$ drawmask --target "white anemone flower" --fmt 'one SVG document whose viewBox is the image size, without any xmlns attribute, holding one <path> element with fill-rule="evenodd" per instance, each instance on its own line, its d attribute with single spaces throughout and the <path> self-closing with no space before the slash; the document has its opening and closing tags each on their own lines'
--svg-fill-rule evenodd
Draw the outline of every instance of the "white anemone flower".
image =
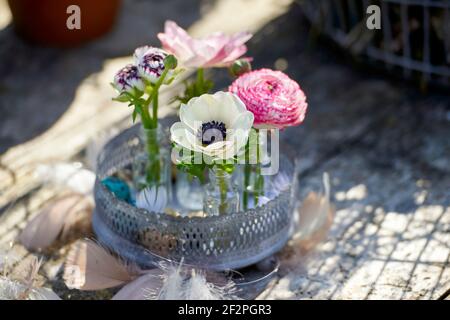
<svg viewBox="0 0 450 320">
<path fill-rule="evenodd" d="M 172 125 L 171 130 L 171 140 L 182 147 L 192 151 L 201 153 L 209 157 L 213 160 L 226 160 L 232 158 L 244 149 L 247 142 L 250 130 L 253 124 L 254 117 L 252 113 L 248 111 L 243 103 L 237 96 L 232 93 L 226 92 L 218 92 L 214 94 L 204 94 L 199 97 L 193 98 L 186 104 L 182 104 L 180 111 L 180 121 Z"/>
</svg>

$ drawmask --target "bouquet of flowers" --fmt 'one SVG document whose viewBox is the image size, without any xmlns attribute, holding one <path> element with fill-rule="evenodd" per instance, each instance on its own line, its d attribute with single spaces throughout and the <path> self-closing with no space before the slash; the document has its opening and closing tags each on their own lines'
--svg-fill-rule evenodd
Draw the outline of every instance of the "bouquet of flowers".
<svg viewBox="0 0 450 320">
<path fill-rule="evenodd" d="M 248 52 L 245 43 L 253 36 L 246 32 L 229 35 L 214 33 L 203 38 L 193 38 L 173 21 L 166 21 L 164 33 L 158 34 L 163 49 L 147 46 L 136 49 L 134 56 L 134 64 L 126 66 L 115 75 L 113 85 L 119 93 L 115 100 L 126 103 L 133 108 L 133 122 L 139 115 L 144 133 L 144 156 L 140 155 L 133 168 L 133 188 L 139 192 L 134 201 L 137 206 L 153 211 L 164 211 L 171 201 L 168 191 L 172 183 L 170 174 L 163 174 L 167 165 L 176 164 L 179 170 L 185 172 L 191 181 L 195 179 L 201 187 L 187 192 L 189 197 L 195 198 L 195 192 L 200 193 L 202 214 L 207 216 L 225 214 L 263 205 L 269 200 L 266 190 L 263 171 L 267 155 L 265 148 L 267 134 L 273 135 L 276 131 L 301 124 L 305 117 L 307 106 L 305 94 L 297 83 L 282 72 L 268 69 L 251 70 L 251 58 L 242 57 Z M 175 99 L 180 102 L 179 115 L 180 121 L 173 124 L 170 129 L 170 139 L 172 143 L 171 157 L 166 157 L 168 153 L 164 151 L 167 146 L 162 139 L 163 134 L 158 125 L 158 93 L 162 85 L 170 85 L 181 71 L 188 69 L 195 70 L 196 76 L 185 84 L 184 92 Z M 210 93 L 214 86 L 212 80 L 205 77 L 205 68 L 228 68 L 234 80 L 227 90 Z M 283 181 L 279 179 L 271 184 L 271 188 L 283 188 Z M 186 199 L 177 199 L 178 205 L 182 207 Z M 176 184 L 182 179 L 178 176 Z"/>
</svg>

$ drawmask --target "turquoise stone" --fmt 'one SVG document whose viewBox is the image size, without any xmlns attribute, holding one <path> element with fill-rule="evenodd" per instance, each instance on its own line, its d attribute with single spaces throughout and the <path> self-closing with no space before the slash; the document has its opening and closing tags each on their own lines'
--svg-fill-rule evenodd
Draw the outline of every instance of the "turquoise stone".
<svg viewBox="0 0 450 320">
<path fill-rule="evenodd" d="M 133 203 L 132 202 L 131 194 L 129 186 L 125 182 L 118 178 L 114 177 L 107 177 L 101 181 L 104 186 L 118 198 L 129 203 Z"/>
</svg>

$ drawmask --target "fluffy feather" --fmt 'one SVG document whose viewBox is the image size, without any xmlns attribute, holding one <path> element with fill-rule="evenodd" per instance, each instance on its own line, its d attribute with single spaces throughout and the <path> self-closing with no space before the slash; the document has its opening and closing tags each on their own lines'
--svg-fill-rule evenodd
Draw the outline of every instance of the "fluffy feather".
<svg viewBox="0 0 450 320">
<path fill-rule="evenodd" d="M 275 177 L 272 182 L 272 188 L 275 193 L 278 194 L 287 189 L 288 189 L 292 182 L 292 177 L 288 176 L 285 172 L 279 172 Z"/>
<path fill-rule="evenodd" d="M 0 300 L 61 300 L 51 289 L 38 287 L 35 286 L 36 277 L 42 263 L 38 258 L 33 256 L 23 267 L 23 272 L 16 272 L 19 276 L 24 276 L 17 279 L 12 279 L 6 276 L 0 276 Z"/>
<path fill-rule="evenodd" d="M 46 288 L 29 288 L 23 284 L 19 281 L 9 279 L 4 277 L 0 277 L 0 300 L 62 300 L 59 296 L 50 289 Z"/>
<path fill-rule="evenodd" d="M 156 295 L 156 300 L 182 300 L 184 295 L 182 290 L 183 284 L 185 277 L 182 273 L 182 269 L 181 264 L 177 267 L 173 266 L 166 267 L 168 268 L 163 269 L 164 273 L 162 277 L 163 279 L 163 285 L 159 291 Z M 151 299 L 153 295 L 150 294 L 149 297 Z"/>
<path fill-rule="evenodd" d="M 70 228 L 76 224 L 87 215 L 89 216 L 92 210 L 92 204 L 90 198 L 80 194 L 72 194 L 59 199 L 45 207 L 29 222 L 19 236 L 19 240 L 28 250 L 41 250 L 45 249 L 53 243 L 57 239 L 59 235 L 65 236 Z"/>
<path fill-rule="evenodd" d="M 139 277 L 131 282 L 125 285 L 111 300 L 146 300 L 150 296 L 154 296 L 156 292 L 160 291 L 163 285 L 162 270 L 157 268 L 149 271 Z"/>
<path fill-rule="evenodd" d="M 236 289 L 233 282 L 229 281 L 223 286 L 219 286 L 207 281 L 205 277 L 202 273 L 197 272 L 193 269 L 190 279 L 186 282 L 183 295 L 185 300 L 223 300 L 238 299 L 235 295 Z"/>
<path fill-rule="evenodd" d="M 33 290 L 33 292 L 31 296 L 32 300 L 62 300 L 57 294 L 50 289 L 48 288 L 37 288 Z"/>
<path fill-rule="evenodd" d="M 164 187 L 157 187 L 153 186 L 153 187 L 146 188 L 139 192 L 136 199 L 136 207 L 145 209 L 150 212 L 164 212 L 164 210 L 167 205 L 168 200 L 167 191 Z"/>
<path fill-rule="evenodd" d="M 74 163 L 58 163 L 50 165 L 42 165 L 38 166 L 35 172 L 36 176 L 41 179 L 42 182 L 47 183 L 52 183 L 58 186 L 65 186 L 78 193 L 87 194 L 92 192 L 95 181 L 95 174 L 91 171 L 84 168 L 81 163 L 76 162 Z"/>
<path fill-rule="evenodd" d="M 24 279 L 24 283 L 30 287 L 32 287 L 43 261 L 42 259 L 39 259 L 36 257 L 34 255 L 30 261 L 28 271 Z"/>
<path fill-rule="evenodd" d="M 302 260 L 306 254 L 310 253 L 319 243 L 325 239 L 332 223 L 335 212 L 335 208 L 330 202 L 330 185 L 328 173 L 324 173 L 323 178 L 324 194 L 320 194 L 313 192 L 309 193 L 301 205 L 296 209 L 298 225 L 290 242 L 290 247 L 282 253 L 282 265 L 285 267 L 295 267 L 301 264 L 298 259 Z"/>
<path fill-rule="evenodd" d="M 297 210 L 299 225 L 297 231 L 293 237 L 293 241 L 304 240 L 309 238 L 314 234 L 327 232 L 335 212 L 334 206 L 330 202 L 330 185 L 328 173 L 324 173 L 323 180 L 324 194 L 318 194 L 314 192 L 310 192 L 305 199 L 302 204 Z"/>
<path fill-rule="evenodd" d="M 181 265 L 176 266 L 172 265 L 171 266 L 161 265 L 160 268 L 162 274 L 159 278 L 162 284 L 159 289 L 157 285 L 152 290 L 149 286 L 148 291 L 147 299 L 168 300 L 214 300 L 237 299 L 235 294 L 237 291 L 233 282 L 226 280 L 221 276 L 209 274 L 208 280 L 203 272 L 185 267 Z"/>
<path fill-rule="evenodd" d="M 0 300 L 17 300 L 22 295 L 23 297 L 23 293 L 26 289 L 26 287 L 18 281 L 9 279 L 9 278 L 4 277 L 0 277 Z"/>
<path fill-rule="evenodd" d="M 66 284 L 69 288 L 74 288 L 82 290 L 97 290 L 115 287 L 132 281 L 136 276 L 124 262 L 113 256 L 104 248 L 89 240 L 83 240 L 74 244 L 68 255 L 65 264 L 63 277 Z"/>
</svg>

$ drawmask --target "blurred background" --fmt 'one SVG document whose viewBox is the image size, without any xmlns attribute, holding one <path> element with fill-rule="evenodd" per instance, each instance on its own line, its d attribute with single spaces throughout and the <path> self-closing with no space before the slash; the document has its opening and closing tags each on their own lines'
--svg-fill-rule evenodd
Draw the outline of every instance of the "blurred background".
<svg viewBox="0 0 450 320">
<path fill-rule="evenodd" d="M 250 43 L 248 55 L 254 57 L 254 67 L 268 67 L 283 70 L 300 82 L 309 95 L 312 112 L 320 106 L 313 101 L 323 95 L 350 89 L 344 85 L 353 77 L 362 77 L 354 82 L 362 87 L 367 84 L 367 90 L 361 89 L 362 99 L 369 99 L 380 106 L 376 114 L 387 113 L 393 101 L 387 98 L 390 94 L 402 95 L 416 102 L 415 94 L 425 99 L 442 95 L 434 107 L 427 106 L 428 112 L 443 120 L 449 118 L 447 97 L 450 75 L 449 7 L 447 1 L 430 1 L 420 4 L 415 1 L 328 1 L 212 0 L 168 1 L 163 4 L 156 1 L 130 0 L 96 1 L 0 0 L 1 69 L 0 90 L 1 125 L 0 134 L 0 153 L 32 139 L 54 126 L 63 115 L 79 107 L 98 113 L 119 108 L 115 106 L 104 110 L 99 107 L 108 103 L 112 93 L 108 87 L 116 62 L 123 57 L 130 56 L 135 47 L 145 44 L 160 45 L 155 35 L 162 30 L 165 19 L 175 20 L 193 34 L 200 36 L 219 29 L 228 32 L 247 30 L 254 32 L 255 36 Z M 365 9 L 370 4 L 378 4 L 381 8 L 382 30 L 367 30 Z M 71 4 L 78 4 L 82 12 L 82 29 L 70 31 L 66 26 L 66 8 Z M 220 78 L 217 89 L 227 86 L 231 79 L 219 69 L 214 76 Z M 387 87 L 383 95 L 375 94 L 370 86 L 376 81 L 379 86 L 382 80 Z M 447 165 L 444 160 L 428 159 L 444 169 Z M 361 112 L 368 105 L 361 100 L 354 112 Z M 446 158 L 450 155 L 437 152 L 433 157 Z M 416 105 L 411 113 L 419 115 L 421 108 Z M 314 88 L 314 80 L 328 83 Z M 77 101 L 84 95 L 83 106 Z M 338 112 L 336 106 L 329 111 Z M 392 110 L 398 113 L 400 108 Z"/>
<path fill-rule="evenodd" d="M 273 0 L 66 0 L 0 0 L 0 214 L 20 204 L 28 214 L 50 197 L 35 192 L 41 188 L 32 173 L 37 164 L 85 159 L 89 145 L 104 133 L 131 125 L 130 110 L 121 104 L 110 101 L 114 94 L 109 84 L 114 74 L 130 57 L 136 47 L 146 44 L 160 46 L 157 36 L 167 18 L 175 21 L 196 37 L 216 31 L 233 32 L 248 30 L 255 34 L 248 44 L 248 56 L 253 57 L 253 69 L 265 67 L 282 70 L 299 82 L 308 97 L 309 109 L 304 125 L 284 131 L 282 137 L 286 152 L 300 158 L 301 195 L 319 187 L 322 173 L 328 171 L 332 177 L 333 198 L 338 208 L 335 225 L 330 234 L 334 244 L 323 252 L 339 260 L 327 271 L 328 275 L 339 274 L 336 279 L 351 278 L 356 266 L 367 261 L 362 252 L 370 252 L 382 263 L 372 286 L 361 297 L 388 295 L 392 298 L 425 294 L 429 297 L 437 297 L 443 289 L 449 287 L 450 179 L 450 1 L 441 1 Z M 432 290 L 417 288 L 414 276 L 428 252 L 442 253 L 432 264 Z M 391 264 L 393 256 L 399 246 L 408 253 L 399 256 L 405 276 L 399 290 L 383 291 L 383 277 L 394 277 L 399 267 Z M 13 238 L 13 231 L 26 215 L 15 210 L 0 228 L 0 242 Z M 367 30 L 365 9 L 371 3 L 381 7 L 381 30 Z M 65 10 L 70 3 L 81 7 L 81 30 L 68 30 L 65 23 L 68 15 Z M 218 91 L 232 81 L 225 70 L 212 70 Z M 301 296 L 295 285 L 284 287 L 282 283 L 272 297 Z M 313 290 L 308 293 L 311 297 L 355 294 L 348 286 L 348 291 Z M 168 107 L 161 110 L 161 117 L 174 112 Z M 418 240 L 412 248 L 400 244 Z M 410 230 L 409 240 L 400 235 Z M 350 263 L 343 268 L 338 261 Z"/>
</svg>

